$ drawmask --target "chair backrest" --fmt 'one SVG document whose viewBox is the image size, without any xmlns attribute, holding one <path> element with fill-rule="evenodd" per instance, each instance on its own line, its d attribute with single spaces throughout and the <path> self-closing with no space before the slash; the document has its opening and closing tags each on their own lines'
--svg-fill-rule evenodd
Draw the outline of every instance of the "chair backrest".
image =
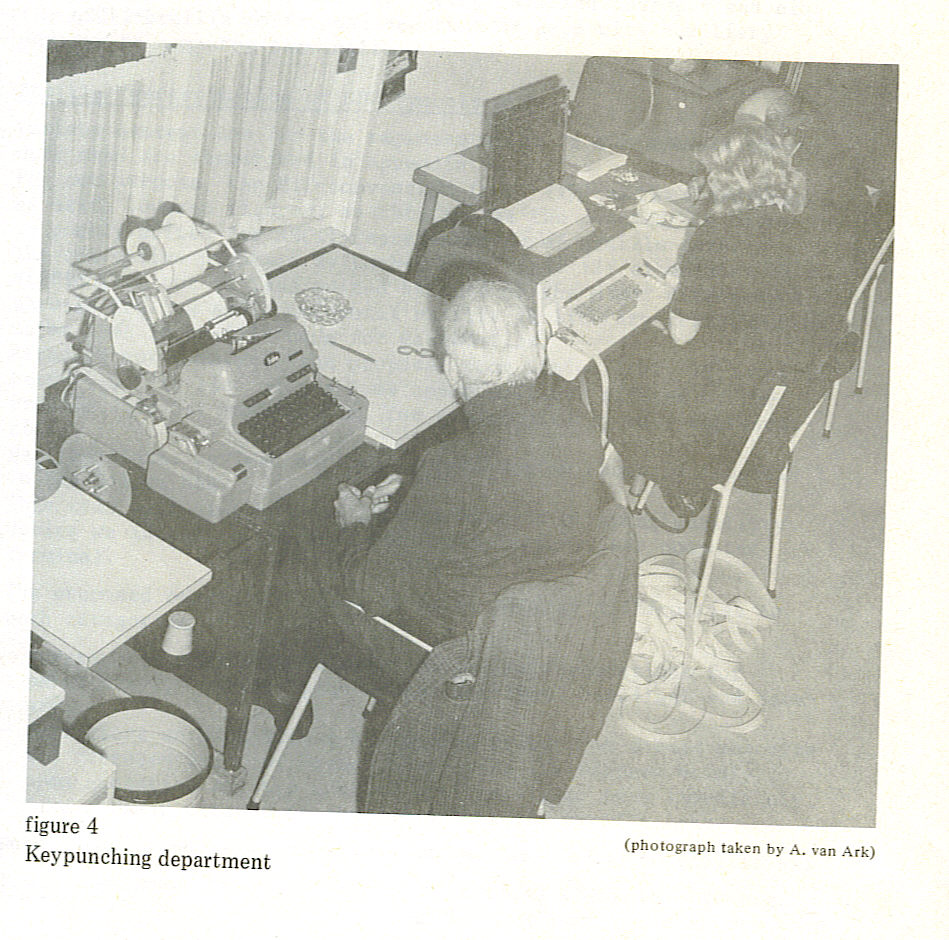
<svg viewBox="0 0 949 940">
<path fill-rule="evenodd" d="M 834 383 L 852 370 L 859 354 L 860 336 L 849 331 L 840 335 L 818 370 L 776 370 L 760 385 L 758 400 L 761 404 L 761 410 L 725 486 L 730 484 L 755 492 L 771 492 L 776 484 L 779 475 L 824 398 Z"/>
</svg>

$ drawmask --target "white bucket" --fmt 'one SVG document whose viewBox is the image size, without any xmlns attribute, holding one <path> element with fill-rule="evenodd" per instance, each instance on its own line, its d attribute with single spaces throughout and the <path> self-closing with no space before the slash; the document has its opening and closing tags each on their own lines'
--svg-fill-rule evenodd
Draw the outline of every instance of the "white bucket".
<svg viewBox="0 0 949 940">
<path fill-rule="evenodd" d="M 213 765 L 213 749 L 205 732 L 186 712 L 167 702 L 152 698 L 134 697 L 105 702 L 90 709 L 79 718 L 73 728 L 74 734 L 112 763 L 116 767 L 115 797 L 117 801 L 141 805 L 200 806 L 204 785 Z"/>
</svg>

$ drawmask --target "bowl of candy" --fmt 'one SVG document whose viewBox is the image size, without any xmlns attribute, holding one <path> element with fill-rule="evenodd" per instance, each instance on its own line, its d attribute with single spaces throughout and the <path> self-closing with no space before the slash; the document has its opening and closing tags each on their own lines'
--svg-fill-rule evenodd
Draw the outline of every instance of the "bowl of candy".
<svg viewBox="0 0 949 940">
<path fill-rule="evenodd" d="M 312 322 L 322 326 L 333 326 L 345 319 L 352 311 L 352 307 L 348 299 L 339 292 L 320 287 L 310 287 L 295 293 L 295 300 L 302 316 Z"/>
</svg>

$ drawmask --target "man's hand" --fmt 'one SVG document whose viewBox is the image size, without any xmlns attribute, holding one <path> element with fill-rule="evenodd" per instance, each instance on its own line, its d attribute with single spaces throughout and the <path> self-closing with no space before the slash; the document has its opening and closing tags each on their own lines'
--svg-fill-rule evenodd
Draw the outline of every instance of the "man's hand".
<svg viewBox="0 0 949 940">
<path fill-rule="evenodd" d="M 363 497 L 369 497 L 371 505 L 371 512 L 376 515 L 388 509 L 390 497 L 398 490 L 402 482 L 402 477 L 398 474 L 390 474 L 380 483 L 374 486 L 368 486 L 363 492 Z"/>
<path fill-rule="evenodd" d="M 338 496 L 334 503 L 337 524 L 344 527 L 359 523 L 369 523 L 372 515 L 382 513 L 388 509 L 390 497 L 398 490 L 402 482 L 402 477 L 397 474 L 391 474 L 378 484 L 366 487 L 362 493 L 352 485 L 343 483 L 339 485 Z"/>
<path fill-rule="evenodd" d="M 346 527 L 360 523 L 368 524 L 371 520 L 372 511 L 371 497 L 362 495 L 358 489 L 348 484 L 340 483 L 338 490 L 338 495 L 334 503 L 337 524 L 341 527 Z"/>
</svg>

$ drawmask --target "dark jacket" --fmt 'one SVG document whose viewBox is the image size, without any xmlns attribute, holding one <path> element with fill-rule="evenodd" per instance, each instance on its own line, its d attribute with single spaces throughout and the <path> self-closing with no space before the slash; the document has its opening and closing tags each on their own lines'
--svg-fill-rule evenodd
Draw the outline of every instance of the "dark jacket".
<svg viewBox="0 0 949 940">
<path fill-rule="evenodd" d="M 567 389 L 529 384 L 491 388 L 465 403 L 467 430 L 424 453 L 415 478 L 398 511 L 374 544 L 368 526 L 358 525 L 342 530 L 342 595 L 359 603 L 371 614 L 386 617 L 433 644 L 471 629 L 481 611 L 510 584 L 572 572 L 592 551 L 599 494 L 597 471 L 603 455 L 596 426 L 575 396 Z"/>
<path fill-rule="evenodd" d="M 395 708 L 379 740 L 372 763 L 366 812 L 490 816 L 534 816 L 542 798 L 558 803 L 573 778 L 587 744 L 599 734 L 622 679 L 634 635 L 637 599 L 638 550 L 631 515 L 612 503 L 598 515 L 596 551 L 577 575 L 511 586 L 481 615 L 472 631 L 436 647 L 412 679 Z"/>
</svg>

